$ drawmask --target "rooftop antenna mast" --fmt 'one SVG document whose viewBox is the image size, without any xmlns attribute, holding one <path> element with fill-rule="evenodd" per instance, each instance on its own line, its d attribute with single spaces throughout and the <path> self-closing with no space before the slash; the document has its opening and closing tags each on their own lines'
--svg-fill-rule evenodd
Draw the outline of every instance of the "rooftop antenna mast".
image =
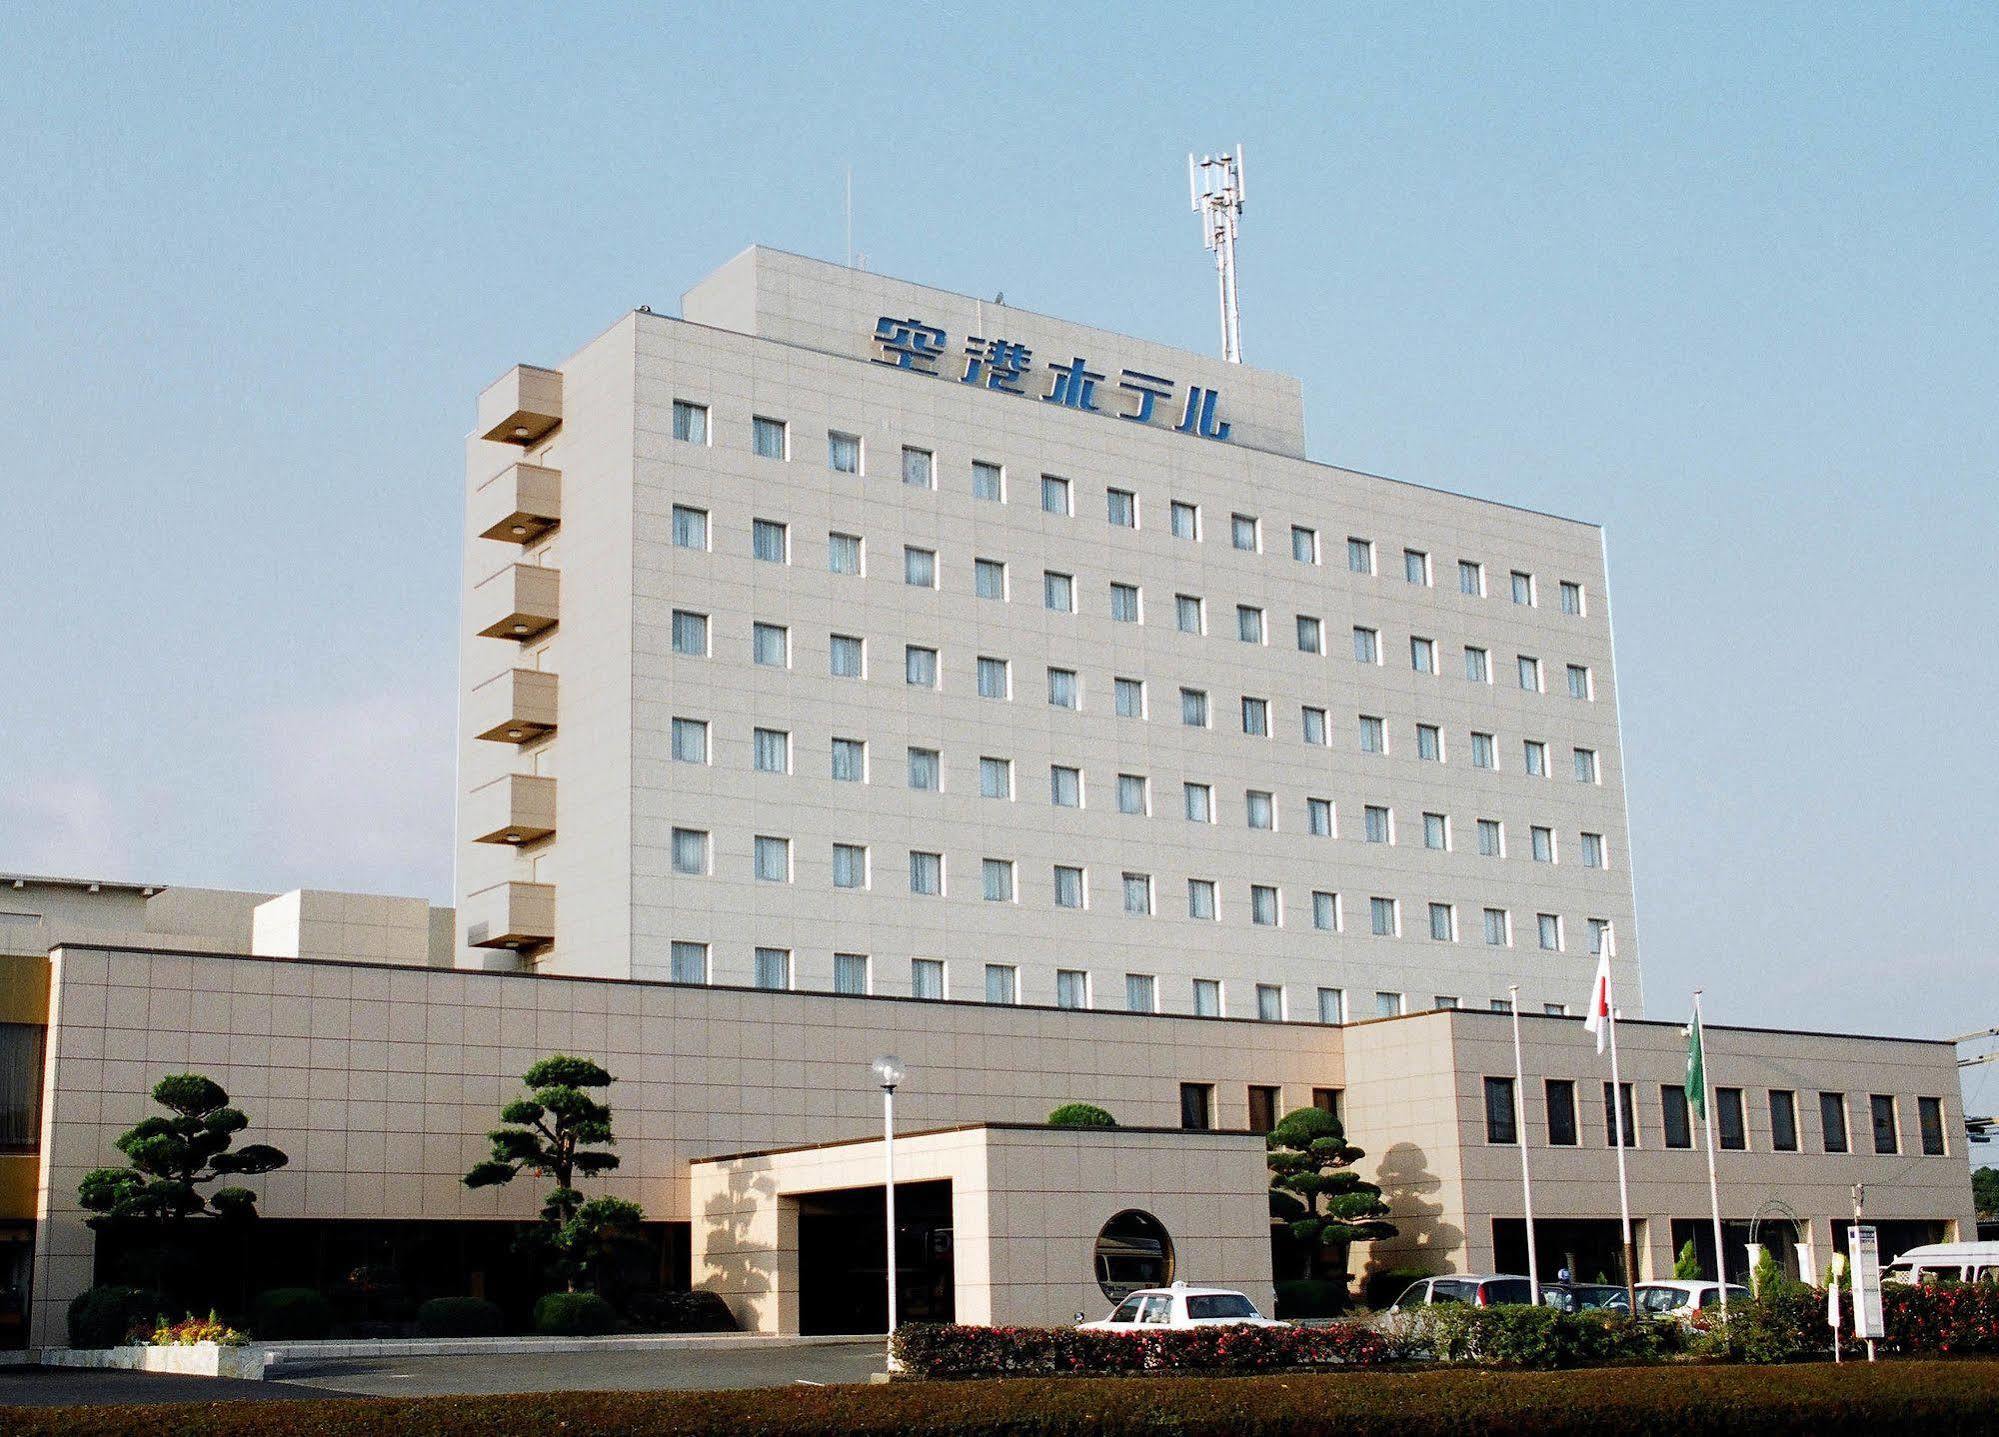
<svg viewBox="0 0 1999 1437">
<path fill-rule="evenodd" d="M 1245 198 L 1243 147 L 1239 142 L 1232 154 L 1196 157 L 1188 153 L 1191 208 L 1202 216 L 1205 248 L 1215 253 L 1219 281 L 1223 358 L 1230 363 L 1241 363 L 1240 331 L 1236 255 L 1239 219 Z"/>
</svg>

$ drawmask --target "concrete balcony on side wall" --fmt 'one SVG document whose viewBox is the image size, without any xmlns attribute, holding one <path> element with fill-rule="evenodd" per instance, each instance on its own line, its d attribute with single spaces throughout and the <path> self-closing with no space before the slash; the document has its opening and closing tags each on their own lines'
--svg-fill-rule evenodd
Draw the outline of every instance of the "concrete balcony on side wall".
<svg viewBox="0 0 1999 1437">
<path fill-rule="evenodd" d="M 475 788 L 467 796 L 463 816 L 463 830 L 473 841 L 508 846 L 519 846 L 552 837 L 556 830 L 556 784 L 552 777 L 511 774 Z"/>
<path fill-rule="evenodd" d="M 562 418 L 563 385 L 561 372 L 524 365 L 515 367 L 480 394 L 476 432 L 485 440 L 529 446 L 539 442 L 560 425 Z"/>
<path fill-rule="evenodd" d="M 461 907 L 468 945 L 521 952 L 540 948 L 554 941 L 555 886 L 525 882 L 503 882 L 470 894 Z"/>
<path fill-rule="evenodd" d="M 512 564 L 474 586 L 471 596 L 472 613 L 481 635 L 526 642 L 554 627 L 559 618 L 559 571 L 530 564 Z"/>
<path fill-rule="evenodd" d="M 523 744 L 554 731 L 557 725 L 557 675 L 530 669 L 510 669 L 474 687 L 466 697 L 466 715 L 475 738 L 502 743 Z"/>
<path fill-rule="evenodd" d="M 560 524 L 561 473 L 557 470 L 525 463 L 512 465 L 480 486 L 471 499 L 472 522 L 482 537 L 506 543 L 528 544 Z"/>
</svg>

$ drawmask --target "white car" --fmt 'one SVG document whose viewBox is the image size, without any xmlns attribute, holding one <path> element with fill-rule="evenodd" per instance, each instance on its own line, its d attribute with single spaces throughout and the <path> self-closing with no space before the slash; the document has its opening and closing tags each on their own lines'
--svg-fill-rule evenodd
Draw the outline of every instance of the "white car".
<svg viewBox="0 0 1999 1437">
<path fill-rule="evenodd" d="M 1125 1332 L 1159 1328 L 1190 1328 L 1220 1326 L 1282 1327 L 1289 1324 L 1264 1318 L 1246 1295 L 1231 1289 L 1189 1286 L 1178 1281 L 1170 1287 L 1141 1289 L 1128 1294 L 1109 1315 L 1098 1321 L 1078 1324 L 1079 1330 Z"/>
<path fill-rule="evenodd" d="M 1696 1311 L 1719 1307 L 1721 1290 L 1715 1282 L 1673 1280 L 1639 1283 L 1635 1289 L 1640 1313 L 1650 1316 L 1669 1316 L 1685 1321 Z M 1730 1283 L 1726 1289 L 1729 1304 L 1748 1304 L 1751 1300 L 1749 1289 Z"/>
<path fill-rule="evenodd" d="M 1999 1242 L 1979 1241 L 1921 1245 L 1901 1253 L 1884 1270 L 1884 1283 L 1926 1285 L 1941 1279 L 1965 1282 L 1999 1283 Z"/>
</svg>

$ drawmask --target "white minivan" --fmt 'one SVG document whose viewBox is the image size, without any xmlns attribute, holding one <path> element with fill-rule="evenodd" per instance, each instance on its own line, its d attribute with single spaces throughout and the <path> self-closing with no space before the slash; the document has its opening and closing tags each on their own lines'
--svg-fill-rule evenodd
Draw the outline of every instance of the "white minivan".
<svg viewBox="0 0 1999 1437">
<path fill-rule="evenodd" d="M 1921 1245 L 1904 1251 L 1884 1269 L 1884 1282 L 1920 1285 L 1942 1279 L 1964 1282 L 1999 1283 L 1999 1242 L 1979 1241 Z"/>
</svg>

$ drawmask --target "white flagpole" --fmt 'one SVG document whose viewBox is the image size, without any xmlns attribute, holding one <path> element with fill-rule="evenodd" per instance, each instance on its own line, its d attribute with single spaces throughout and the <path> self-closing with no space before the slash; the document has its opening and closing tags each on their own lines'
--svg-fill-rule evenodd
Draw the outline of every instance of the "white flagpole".
<svg viewBox="0 0 1999 1437">
<path fill-rule="evenodd" d="M 1609 1045 L 1612 1073 L 1612 1090 L 1611 1103 L 1616 1151 L 1624 1260 L 1629 1315 L 1635 1318 L 1637 1311 L 1635 1295 L 1636 1271 L 1636 1252 L 1631 1223 L 1625 1150 L 1627 1138 L 1617 1039 L 1616 1005 L 1613 988 L 1607 996 Z M 1609 938 L 1606 933 L 1606 952 Z"/>
<path fill-rule="evenodd" d="M 1513 1045 L 1515 1062 L 1515 1091 L 1516 1136 L 1519 1143 L 1527 1251 L 1527 1261 L 1532 1303 L 1537 1307 L 1541 1304 L 1541 1291 L 1539 1283 L 1527 1128 L 1525 1120 L 1524 1079 L 1519 1011 L 1518 984 L 1509 986 Z"/>
<path fill-rule="evenodd" d="M 1717 1261 L 1717 1278 L 1721 1310 L 1725 1317 L 1728 1304 L 1723 1228 L 1719 1204 L 1713 1124 L 1714 1087 L 1710 1073 L 1710 1056 L 1707 1049 L 1701 1003 L 1702 989 L 1695 989 L 1693 996 L 1695 1021 L 1700 1043 L 1703 1089 L 1702 1096 L 1704 1131 L 1713 1231 Z"/>
</svg>

